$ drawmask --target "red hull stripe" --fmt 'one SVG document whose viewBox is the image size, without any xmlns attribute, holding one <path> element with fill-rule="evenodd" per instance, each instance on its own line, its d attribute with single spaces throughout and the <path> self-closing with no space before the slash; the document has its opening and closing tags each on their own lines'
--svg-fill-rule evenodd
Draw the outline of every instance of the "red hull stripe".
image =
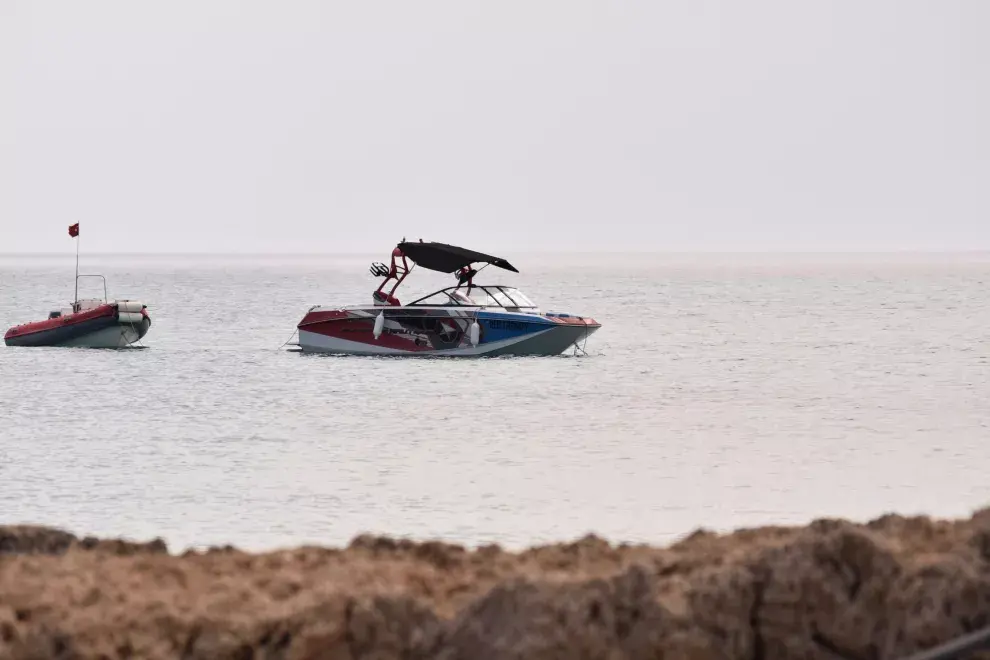
<svg viewBox="0 0 990 660">
<path fill-rule="evenodd" d="M 70 327 L 76 324 L 104 317 L 113 317 L 116 313 L 115 306 L 106 304 L 93 309 L 46 320 L 28 323 L 10 328 L 5 335 L 5 339 L 62 328 Z"/>
<path fill-rule="evenodd" d="M 351 315 L 346 311 L 331 310 L 327 311 L 319 311 L 307 313 L 305 317 L 300 321 L 297 327 L 301 327 L 320 322 L 345 318 L 347 318 Z"/>
<path fill-rule="evenodd" d="M 374 318 L 367 319 L 361 318 L 343 321 L 338 320 L 323 323 L 317 322 L 305 325 L 304 330 L 329 337 L 346 340 L 393 349 L 414 352 L 435 350 L 429 345 L 417 345 L 413 340 L 404 338 L 403 336 L 384 333 L 376 340 L 373 333 Z M 304 326 L 301 322 L 300 327 Z"/>
</svg>

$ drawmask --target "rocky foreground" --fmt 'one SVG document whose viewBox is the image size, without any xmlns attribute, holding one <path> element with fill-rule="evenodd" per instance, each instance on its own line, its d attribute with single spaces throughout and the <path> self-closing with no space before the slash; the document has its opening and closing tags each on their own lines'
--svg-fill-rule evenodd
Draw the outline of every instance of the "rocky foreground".
<svg viewBox="0 0 990 660">
<path fill-rule="evenodd" d="M 310 547 L 252 555 L 229 547 L 173 556 L 160 540 L 145 544 L 114 540 L 81 539 L 62 531 L 32 527 L 0 527 L 0 658 L 195 658 L 199 659 L 406 658 L 484 659 L 495 658 L 663 658 L 667 659 L 900 658 L 990 624 L 990 508 L 967 520 L 947 521 L 887 516 L 864 525 L 824 519 L 803 528 L 763 528 L 722 535 L 701 531 L 668 548 L 611 545 L 595 537 L 513 553 L 492 546 L 470 551 L 455 545 L 359 536 L 345 550 Z"/>
</svg>

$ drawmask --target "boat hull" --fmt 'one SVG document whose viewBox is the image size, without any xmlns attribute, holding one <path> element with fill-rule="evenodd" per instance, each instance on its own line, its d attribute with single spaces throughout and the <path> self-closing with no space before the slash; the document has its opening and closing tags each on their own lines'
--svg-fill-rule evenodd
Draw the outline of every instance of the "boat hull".
<svg viewBox="0 0 990 660">
<path fill-rule="evenodd" d="M 11 328 L 4 337 L 6 346 L 31 347 L 125 348 L 137 342 L 147 334 L 151 325 L 151 320 L 146 311 L 136 312 L 119 312 L 116 305 L 108 304 L 93 309 Z"/>
<path fill-rule="evenodd" d="M 595 320 L 580 317 L 476 311 L 445 308 L 422 309 L 387 307 L 345 310 L 311 310 L 299 324 L 299 347 L 303 352 L 363 356 L 444 356 L 455 357 L 548 356 L 559 355 L 576 345 L 581 345 L 601 327 Z M 376 316 L 384 310 L 385 316 L 381 334 L 376 338 L 374 332 Z M 471 343 L 471 325 L 478 322 L 478 345 Z"/>
</svg>

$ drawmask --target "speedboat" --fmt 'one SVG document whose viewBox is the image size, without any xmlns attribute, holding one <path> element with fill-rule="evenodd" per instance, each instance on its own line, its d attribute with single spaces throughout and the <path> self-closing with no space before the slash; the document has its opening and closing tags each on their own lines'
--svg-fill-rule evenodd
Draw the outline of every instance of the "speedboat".
<svg viewBox="0 0 990 660">
<path fill-rule="evenodd" d="M 79 275 L 78 270 L 78 244 L 77 240 L 75 301 L 68 307 L 51 311 L 47 319 L 15 326 L 7 330 L 4 339 L 6 345 L 36 347 L 44 346 L 106 348 L 125 348 L 135 343 L 146 335 L 152 323 L 145 304 L 134 300 L 112 300 L 107 299 L 106 278 L 102 275 Z M 93 299 L 79 300 L 78 295 L 78 280 L 85 277 L 102 278 L 104 293 L 103 299 Z M 69 226 L 69 236 L 79 237 L 79 223 Z"/>
<path fill-rule="evenodd" d="M 520 272 L 504 259 L 444 243 L 402 240 L 392 252 L 390 268 L 376 262 L 369 268 L 373 276 L 385 278 L 374 292 L 372 305 L 333 307 L 313 306 L 297 325 L 299 347 L 302 352 L 373 356 L 557 356 L 571 348 L 582 350 L 588 338 L 602 326 L 592 318 L 562 313 L 543 312 L 518 288 L 501 285 L 474 284 L 474 276 L 489 265 L 513 272 Z M 458 283 L 403 305 L 395 296 L 396 290 L 415 266 L 455 275 Z M 484 264 L 477 270 L 474 264 Z"/>
</svg>

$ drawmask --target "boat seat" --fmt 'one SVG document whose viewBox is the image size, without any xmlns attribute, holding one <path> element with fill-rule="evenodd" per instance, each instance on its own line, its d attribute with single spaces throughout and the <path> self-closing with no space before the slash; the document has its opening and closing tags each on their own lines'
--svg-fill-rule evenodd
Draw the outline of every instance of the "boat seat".
<svg viewBox="0 0 990 660">
<path fill-rule="evenodd" d="M 456 289 L 449 293 L 451 299 L 455 302 L 465 305 L 469 305 L 473 306 L 475 303 L 465 294 L 461 290 Z"/>
</svg>

